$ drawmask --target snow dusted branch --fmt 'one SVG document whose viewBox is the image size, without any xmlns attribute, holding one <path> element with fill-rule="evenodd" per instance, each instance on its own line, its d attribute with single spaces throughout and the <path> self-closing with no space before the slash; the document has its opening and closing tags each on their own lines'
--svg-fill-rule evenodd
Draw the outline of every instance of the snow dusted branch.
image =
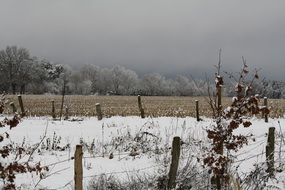
<svg viewBox="0 0 285 190">
<path fill-rule="evenodd" d="M 212 109 L 214 108 L 213 115 L 217 123 L 207 130 L 208 137 L 212 142 L 211 152 L 205 154 L 203 162 L 205 166 L 209 167 L 209 172 L 213 174 L 212 181 L 213 186 L 217 189 L 222 189 L 227 187 L 231 176 L 230 165 L 233 161 L 230 155 L 231 151 L 237 151 L 244 146 L 248 144 L 248 140 L 247 136 L 233 133 L 233 131 L 242 126 L 246 128 L 251 126 L 252 123 L 244 118 L 248 114 L 257 114 L 261 112 L 268 113 L 269 111 L 267 107 L 260 107 L 258 104 L 260 100 L 258 95 L 252 95 L 253 88 L 252 85 L 255 79 L 258 79 L 258 70 L 255 70 L 253 77 L 254 78 L 247 83 L 246 79 L 249 73 L 245 58 L 242 58 L 243 64 L 242 68 L 239 74 L 239 78 L 235 87 L 236 97 L 234 97 L 231 105 L 222 111 L 221 96 L 221 89 L 224 83 L 223 77 L 219 75 L 221 66 L 220 51 L 219 54 L 219 61 L 217 67 L 216 65 L 217 71 L 215 80 L 216 90 L 215 101 L 212 101 L 211 93 L 209 93 L 209 97 Z"/>
</svg>

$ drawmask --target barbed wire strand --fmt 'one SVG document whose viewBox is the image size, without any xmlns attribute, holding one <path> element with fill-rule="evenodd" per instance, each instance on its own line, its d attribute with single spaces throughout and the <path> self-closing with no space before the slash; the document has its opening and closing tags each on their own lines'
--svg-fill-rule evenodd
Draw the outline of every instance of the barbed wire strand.
<svg viewBox="0 0 285 190">
<path fill-rule="evenodd" d="M 130 170 L 116 171 L 104 173 L 94 175 L 86 176 L 82 177 L 85 178 L 96 177 L 102 175 L 111 175 L 115 174 L 128 173 L 138 172 L 141 171 L 153 168 L 160 166 L 162 165 L 160 164 L 156 165 L 155 165 L 142 168 L 138 169 Z"/>
</svg>

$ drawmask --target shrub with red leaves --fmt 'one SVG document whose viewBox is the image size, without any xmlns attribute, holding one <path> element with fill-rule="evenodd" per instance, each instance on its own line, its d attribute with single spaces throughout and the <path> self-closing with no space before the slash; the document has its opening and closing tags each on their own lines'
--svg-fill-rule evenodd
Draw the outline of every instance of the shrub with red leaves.
<svg viewBox="0 0 285 190">
<path fill-rule="evenodd" d="M 203 164 L 210 168 L 210 173 L 214 174 L 211 181 L 217 189 L 222 189 L 223 185 L 227 183 L 230 176 L 229 173 L 229 165 L 232 160 L 228 157 L 228 153 L 232 151 L 237 151 L 245 145 L 248 144 L 248 139 L 246 136 L 233 134 L 233 131 L 238 128 L 242 125 L 246 128 L 251 126 L 253 124 L 244 118 L 247 114 L 269 113 L 268 107 L 259 107 L 259 96 L 251 94 L 253 91 L 253 84 L 254 80 L 259 78 L 257 70 L 250 81 L 246 81 L 247 75 L 249 74 L 248 67 L 243 58 L 243 66 L 239 74 L 239 78 L 236 82 L 235 89 L 236 95 L 233 99 L 232 104 L 223 111 L 221 110 L 219 105 L 217 105 L 217 101 L 212 101 L 212 97 L 209 95 L 210 99 L 209 103 L 213 110 L 214 120 L 215 118 L 216 124 L 212 128 L 207 130 L 208 136 L 212 143 L 211 152 L 204 155 Z M 215 81 L 217 90 L 223 83 L 223 78 L 219 75 L 220 71 L 218 70 Z M 230 77 L 236 79 L 232 74 Z M 220 69 L 220 65 L 218 65 L 218 69 Z"/>
<path fill-rule="evenodd" d="M 22 147 L 17 147 L 16 151 L 10 143 L 4 143 L 4 140 L 9 138 L 10 136 L 8 132 L 3 133 L 5 134 L 0 134 L 0 177 L 2 180 L 0 186 L 1 189 L 6 190 L 12 190 L 16 189 L 15 181 L 17 173 L 18 174 L 20 174 L 30 172 L 35 172 L 35 173 L 40 175 L 40 177 L 42 176 L 42 172 L 47 171 L 48 171 L 48 167 L 43 167 L 38 163 L 34 165 L 28 162 L 21 163 L 16 160 L 17 159 L 11 160 L 10 161 L 9 157 L 12 153 L 13 152 L 17 152 L 17 157 L 21 157 L 21 155 L 25 153 L 25 149 Z M 18 125 L 21 119 L 19 115 L 15 114 L 12 118 L 8 119 L 9 118 L 4 118 L 0 123 L 0 127 L 8 127 L 11 129 L 10 130 Z M 3 94 L 0 99 L 0 113 L 3 113 L 5 106 L 5 97 Z"/>
</svg>

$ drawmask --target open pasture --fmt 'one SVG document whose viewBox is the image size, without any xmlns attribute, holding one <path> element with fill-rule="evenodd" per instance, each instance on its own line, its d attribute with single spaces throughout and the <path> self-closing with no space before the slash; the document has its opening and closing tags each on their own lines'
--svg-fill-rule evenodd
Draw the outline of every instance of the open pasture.
<svg viewBox="0 0 285 190">
<path fill-rule="evenodd" d="M 115 115 L 124 116 L 138 116 L 140 113 L 138 107 L 137 96 L 96 96 L 66 95 L 64 105 L 68 107 L 69 116 L 96 116 L 96 111 L 95 104 L 100 103 L 102 108 L 103 114 L 106 117 L 117 116 Z M 146 116 L 158 117 L 161 116 L 172 116 L 183 117 L 190 116 L 195 117 L 195 100 L 199 100 L 199 111 L 201 116 L 210 117 L 212 113 L 208 103 L 208 97 L 189 97 L 161 96 L 142 96 L 142 103 Z M 55 100 L 55 111 L 57 116 L 59 116 L 62 96 L 58 95 L 23 95 L 22 97 L 27 115 L 32 116 L 46 116 L 51 115 L 52 105 L 51 101 Z M 285 113 L 285 99 L 269 99 L 268 104 L 271 109 L 270 117 L 274 118 L 283 117 Z M 231 98 L 225 97 L 222 99 L 223 107 L 229 106 L 231 102 Z M 14 102 L 18 109 L 19 109 L 17 96 L 8 96 L 8 98 Z M 263 104 L 263 100 L 261 100 L 260 106 Z M 7 112 L 11 112 L 11 110 L 7 110 Z"/>
</svg>

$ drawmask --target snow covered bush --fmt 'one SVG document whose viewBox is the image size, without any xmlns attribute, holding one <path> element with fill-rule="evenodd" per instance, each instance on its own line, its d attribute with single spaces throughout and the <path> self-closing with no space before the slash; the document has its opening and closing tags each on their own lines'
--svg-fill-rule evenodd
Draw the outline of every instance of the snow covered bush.
<svg viewBox="0 0 285 190">
<path fill-rule="evenodd" d="M 4 190 L 9 190 L 16 189 L 15 181 L 16 175 L 29 172 L 34 172 L 38 174 L 42 177 L 42 172 L 49 169 L 46 167 L 41 167 L 40 163 L 33 164 L 29 162 L 29 159 L 23 162 L 19 161 L 22 157 L 27 156 L 27 154 L 24 147 L 20 146 L 14 147 L 9 140 L 10 135 L 7 131 L 0 135 L 0 177 L 2 181 L 0 183 L 0 188 Z M 0 121 L 0 128 L 9 127 L 10 130 L 18 125 L 21 119 L 20 115 L 16 114 L 11 118 L 6 117 Z M 2 114 L 4 110 L 6 102 L 3 94 L 0 99 L 0 114 Z"/>
</svg>

